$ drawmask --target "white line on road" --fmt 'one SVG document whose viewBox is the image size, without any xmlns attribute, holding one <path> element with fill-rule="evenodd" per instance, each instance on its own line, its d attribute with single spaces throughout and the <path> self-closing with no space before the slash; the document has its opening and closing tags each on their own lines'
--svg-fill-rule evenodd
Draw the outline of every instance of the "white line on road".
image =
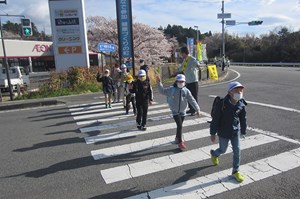
<svg viewBox="0 0 300 199">
<path fill-rule="evenodd" d="M 299 113 L 300 113 L 300 110 L 286 107 L 274 105 L 262 103 L 251 101 L 246 100 L 248 104 L 253 104 L 266 107 L 277 109 L 288 111 Z M 217 97 L 214 95 L 209 95 L 209 97 L 213 98 Z"/>
<path fill-rule="evenodd" d="M 138 199 L 161 198 L 175 199 L 188 198 L 206 198 L 247 185 L 251 183 L 259 181 L 267 178 L 299 167 L 300 165 L 300 148 L 299 148 L 273 156 L 243 165 L 241 165 L 240 169 L 245 176 L 245 180 L 241 183 L 237 183 L 234 178 L 230 174 L 232 169 L 229 169 L 203 176 L 190 180 L 155 190 L 145 193 L 140 194 L 135 196 L 129 197 L 126 199 Z"/>
<path fill-rule="evenodd" d="M 121 127 L 128 127 L 136 124 L 136 121 L 132 120 L 128 121 L 120 122 L 109 124 L 100 125 L 89 127 L 80 128 L 80 132 L 83 133 L 85 133 L 95 131 L 99 131 L 103 130 L 116 128 Z M 165 115 L 149 118 L 148 117 L 148 121 L 158 121 L 172 118 L 172 115 L 168 114 L 169 115 Z"/>
<path fill-rule="evenodd" d="M 176 126 L 175 122 L 169 122 L 171 123 L 157 125 L 153 126 L 149 126 L 146 131 L 141 131 L 136 129 L 124 130 L 116 132 L 103 134 L 87 137 L 84 138 L 87 144 L 92 144 L 98 142 L 102 142 L 110 140 L 114 140 L 129 137 L 140 135 L 148 134 L 156 132 L 159 132 L 170 129 L 174 129 L 177 127 Z M 185 120 L 183 124 L 183 127 L 197 125 L 205 123 L 211 119 L 207 117 L 203 117 L 205 118 L 197 118 L 193 119 Z"/>
<path fill-rule="evenodd" d="M 148 140 L 122 145 L 107 148 L 96 150 L 91 151 L 92 157 L 93 155 L 94 160 L 98 160 L 115 156 L 137 152 L 156 148 L 170 145 L 174 143 L 175 137 L 175 132 L 174 135 L 165 137 Z M 191 132 L 184 133 L 184 139 L 185 141 L 189 141 L 198 139 L 210 136 L 209 131 L 209 129 L 202 129 L 204 130 L 199 130 Z"/>
<path fill-rule="evenodd" d="M 215 144 L 204 147 L 179 153 L 161 157 L 147 160 L 125 165 L 120 166 L 103 170 L 100 171 L 104 181 L 108 184 L 120 181 L 153 173 L 185 165 L 205 160 L 210 158 L 210 149 L 218 147 L 218 144 Z M 265 135 L 257 134 L 259 135 L 250 136 L 243 140 L 241 140 L 241 144 L 242 150 L 273 142 L 279 140 Z M 232 148 L 228 148 L 226 154 L 232 152 Z"/>
<path fill-rule="evenodd" d="M 101 117 L 105 116 L 121 114 L 125 114 L 125 110 L 119 110 L 121 111 L 116 111 L 100 113 L 91 114 L 85 115 L 76 116 L 75 115 L 74 120 L 78 120 L 91 118 L 96 117 Z M 167 107 L 169 106 L 166 104 L 160 104 L 162 105 L 149 106 L 149 110 L 159 108 Z M 168 108 L 166 110 L 170 111 L 170 109 Z"/>
<path fill-rule="evenodd" d="M 85 125 L 94 123 L 98 122 L 99 123 L 110 121 L 114 121 L 115 120 L 119 122 L 119 120 L 129 118 L 127 117 L 134 116 L 131 112 L 131 114 L 125 115 L 117 115 L 105 118 L 84 121 L 76 122 L 76 124 L 80 126 L 81 125 Z M 150 111 L 149 111 L 147 115 L 149 116 L 152 115 L 163 113 L 170 112 L 170 109 L 168 108 L 163 109 Z M 114 114 L 117 112 L 113 112 L 110 114 Z M 124 110 L 121 112 L 124 114 Z"/>
</svg>

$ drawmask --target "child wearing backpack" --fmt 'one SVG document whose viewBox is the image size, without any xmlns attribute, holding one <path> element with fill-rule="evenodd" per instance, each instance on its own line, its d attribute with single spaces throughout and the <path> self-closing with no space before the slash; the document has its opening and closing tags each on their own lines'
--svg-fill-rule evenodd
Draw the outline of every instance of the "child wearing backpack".
<svg viewBox="0 0 300 199">
<path fill-rule="evenodd" d="M 239 172 L 240 160 L 240 134 L 245 135 L 247 126 L 246 121 L 246 112 L 245 107 L 247 104 L 243 97 L 243 92 L 244 86 L 240 83 L 235 81 L 228 84 L 227 89 L 227 95 L 223 98 L 219 99 L 218 102 L 214 102 L 215 108 L 212 108 L 212 120 L 210 126 L 211 141 L 214 143 L 216 140 L 216 133 L 219 138 L 219 148 L 215 150 L 210 151 L 212 161 L 214 165 L 219 165 L 219 156 L 225 153 L 227 149 L 229 140 L 231 142 L 233 153 L 233 164 L 232 175 L 238 182 L 242 182 L 244 180 L 244 176 Z"/>
<path fill-rule="evenodd" d="M 153 94 L 152 87 L 150 84 L 149 80 L 147 80 L 145 70 L 139 70 L 138 73 L 138 79 L 135 81 L 133 83 L 129 90 L 131 93 L 135 93 L 136 101 L 136 105 L 137 113 L 136 118 L 137 128 L 144 131 L 146 130 L 146 126 L 148 109 L 148 105 L 152 105 L 153 99 Z"/>
<path fill-rule="evenodd" d="M 175 120 L 177 127 L 175 141 L 178 145 L 178 146 L 181 150 L 185 150 L 186 146 L 182 138 L 182 128 L 183 122 L 185 118 L 186 112 L 187 106 L 188 108 L 188 103 L 190 103 L 196 111 L 197 116 L 200 117 L 200 108 L 196 101 L 189 90 L 185 87 L 185 76 L 182 74 L 178 74 L 175 79 L 175 83 L 171 86 L 166 88 L 164 88 L 158 76 L 156 76 L 156 80 L 158 85 L 158 89 L 160 93 L 167 96 L 167 100 L 173 116 L 174 121 Z"/>
<path fill-rule="evenodd" d="M 110 71 L 107 69 L 106 69 L 103 76 L 98 79 L 99 82 L 102 82 L 103 91 L 105 98 L 105 104 L 106 108 L 111 108 L 111 104 L 112 100 L 111 101 L 112 94 L 114 90 L 114 84 L 113 80 L 110 76 Z M 99 75 L 100 77 L 100 74 Z"/>
<path fill-rule="evenodd" d="M 131 103 L 133 110 L 134 115 L 136 115 L 136 108 L 135 97 L 135 93 L 131 93 L 129 89 L 133 87 L 132 86 L 134 80 L 131 74 L 128 74 L 126 78 L 124 93 L 124 94 L 126 98 L 126 105 L 124 106 L 126 106 L 125 110 L 126 108 L 126 113 L 128 116 L 130 108 L 130 103 Z"/>
</svg>

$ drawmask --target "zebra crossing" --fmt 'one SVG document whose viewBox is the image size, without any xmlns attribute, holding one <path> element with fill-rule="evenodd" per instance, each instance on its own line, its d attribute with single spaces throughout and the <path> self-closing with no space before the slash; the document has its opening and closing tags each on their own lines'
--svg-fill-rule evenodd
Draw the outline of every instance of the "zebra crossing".
<svg viewBox="0 0 300 199">
<path fill-rule="evenodd" d="M 89 151 L 95 162 L 123 156 L 123 162 L 119 164 L 108 168 L 99 166 L 99 178 L 104 181 L 107 186 L 118 183 L 125 183 L 130 180 L 140 177 L 147 179 L 149 176 L 174 169 L 200 163 L 204 161 L 209 161 L 210 157 L 210 149 L 218 148 L 218 144 L 208 144 L 205 146 L 193 146 L 185 151 L 175 153 L 171 151 L 168 155 L 163 154 L 158 157 L 154 157 L 139 159 L 134 161 L 126 162 L 126 155 L 155 149 L 158 150 L 173 146 L 177 148 L 174 141 L 176 129 L 176 125 L 171 115 L 167 104 L 163 103 L 162 104 L 156 103 L 149 107 L 148 116 L 148 125 L 146 131 L 141 131 L 136 128 L 135 118 L 133 113 L 126 115 L 122 104 L 113 104 L 112 109 L 105 109 L 103 103 L 95 103 L 69 106 L 69 111 L 79 127 L 80 132 L 84 135 L 84 140 L 87 145 L 95 145 L 94 149 Z M 241 183 L 237 183 L 231 175 L 231 168 L 223 170 L 203 176 L 196 176 L 192 179 L 174 184 L 168 184 L 162 187 L 144 192 L 128 197 L 132 199 L 145 198 L 182 198 L 183 196 L 187 198 L 206 198 L 224 192 L 229 191 L 290 170 L 295 168 L 300 167 L 300 143 L 296 140 L 281 136 L 276 133 L 252 127 L 248 127 L 248 134 L 245 139 L 241 139 L 241 146 L 242 150 L 251 150 L 255 151 L 257 147 L 262 147 L 269 144 L 281 142 L 287 142 L 295 145 L 294 149 L 283 152 L 278 154 L 241 165 L 241 170 L 245 177 L 245 181 Z M 203 112 L 199 118 L 187 116 L 184 122 L 184 139 L 187 143 L 209 139 L 209 127 L 207 122 L 211 120 L 209 114 Z M 129 143 L 119 143 L 118 140 L 127 139 Z M 108 147 L 101 147 L 107 142 L 112 144 Z M 233 150 L 229 147 L 226 154 L 231 154 Z M 90 132 L 96 133 L 96 135 L 88 136 Z M 138 140 L 134 139 L 137 137 L 141 138 Z"/>
</svg>

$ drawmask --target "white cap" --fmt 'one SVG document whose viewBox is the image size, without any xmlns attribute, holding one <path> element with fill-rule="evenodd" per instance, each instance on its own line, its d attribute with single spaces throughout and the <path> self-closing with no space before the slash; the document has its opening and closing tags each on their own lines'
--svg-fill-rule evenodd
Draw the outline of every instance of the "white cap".
<svg viewBox="0 0 300 199">
<path fill-rule="evenodd" d="M 175 80 L 178 81 L 186 81 L 185 77 L 186 76 L 182 74 L 178 74 L 177 76 L 176 74 Z"/>
<path fill-rule="evenodd" d="M 107 69 L 104 71 L 109 73 L 110 71 L 111 70 Z"/>
<path fill-rule="evenodd" d="M 146 71 L 141 69 L 141 70 L 138 71 L 138 76 L 146 76 Z"/>
<path fill-rule="evenodd" d="M 122 64 L 121 67 L 121 69 L 127 68 L 128 67 L 124 64 Z"/>
<path fill-rule="evenodd" d="M 240 83 L 236 81 L 229 83 L 227 87 L 227 91 L 229 92 L 235 88 L 240 87 L 244 88 L 244 86 Z"/>
</svg>

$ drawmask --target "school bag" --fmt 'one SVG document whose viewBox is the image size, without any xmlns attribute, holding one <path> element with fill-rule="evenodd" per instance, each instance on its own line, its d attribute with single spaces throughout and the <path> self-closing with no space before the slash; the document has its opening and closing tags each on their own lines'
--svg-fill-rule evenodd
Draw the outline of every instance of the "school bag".
<svg viewBox="0 0 300 199">
<path fill-rule="evenodd" d="M 98 72 L 96 78 L 97 82 L 101 82 L 101 76 L 100 72 Z"/>
<path fill-rule="evenodd" d="M 222 107 L 221 111 L 225 110 L 224 109 L 224 98 L 219 97 L 221 96 L 216 96 L 213 102 L 211 110 L 211 117 L 213 117 L 213 116 L 217 110 L 217 108 L 220 102 L 221 104 L 222 102 Z"/>
<path fill-rule="evenodd" d="M 224 103 L 224 98 L 220 97 L 221 96 L 216 96 L 213 102 L 211 110 L 211 116 L 212 118 L 214 114 L 215 116 L 215 112 L 217 112 L 217 107 L 218 107 L 221 102 L 222 104 L 222 106 L 221 111 L 222 113 L 225 108 Z M 208 121 L 208 123 L 211 123 L 211 121 Z"/>
</svg>

